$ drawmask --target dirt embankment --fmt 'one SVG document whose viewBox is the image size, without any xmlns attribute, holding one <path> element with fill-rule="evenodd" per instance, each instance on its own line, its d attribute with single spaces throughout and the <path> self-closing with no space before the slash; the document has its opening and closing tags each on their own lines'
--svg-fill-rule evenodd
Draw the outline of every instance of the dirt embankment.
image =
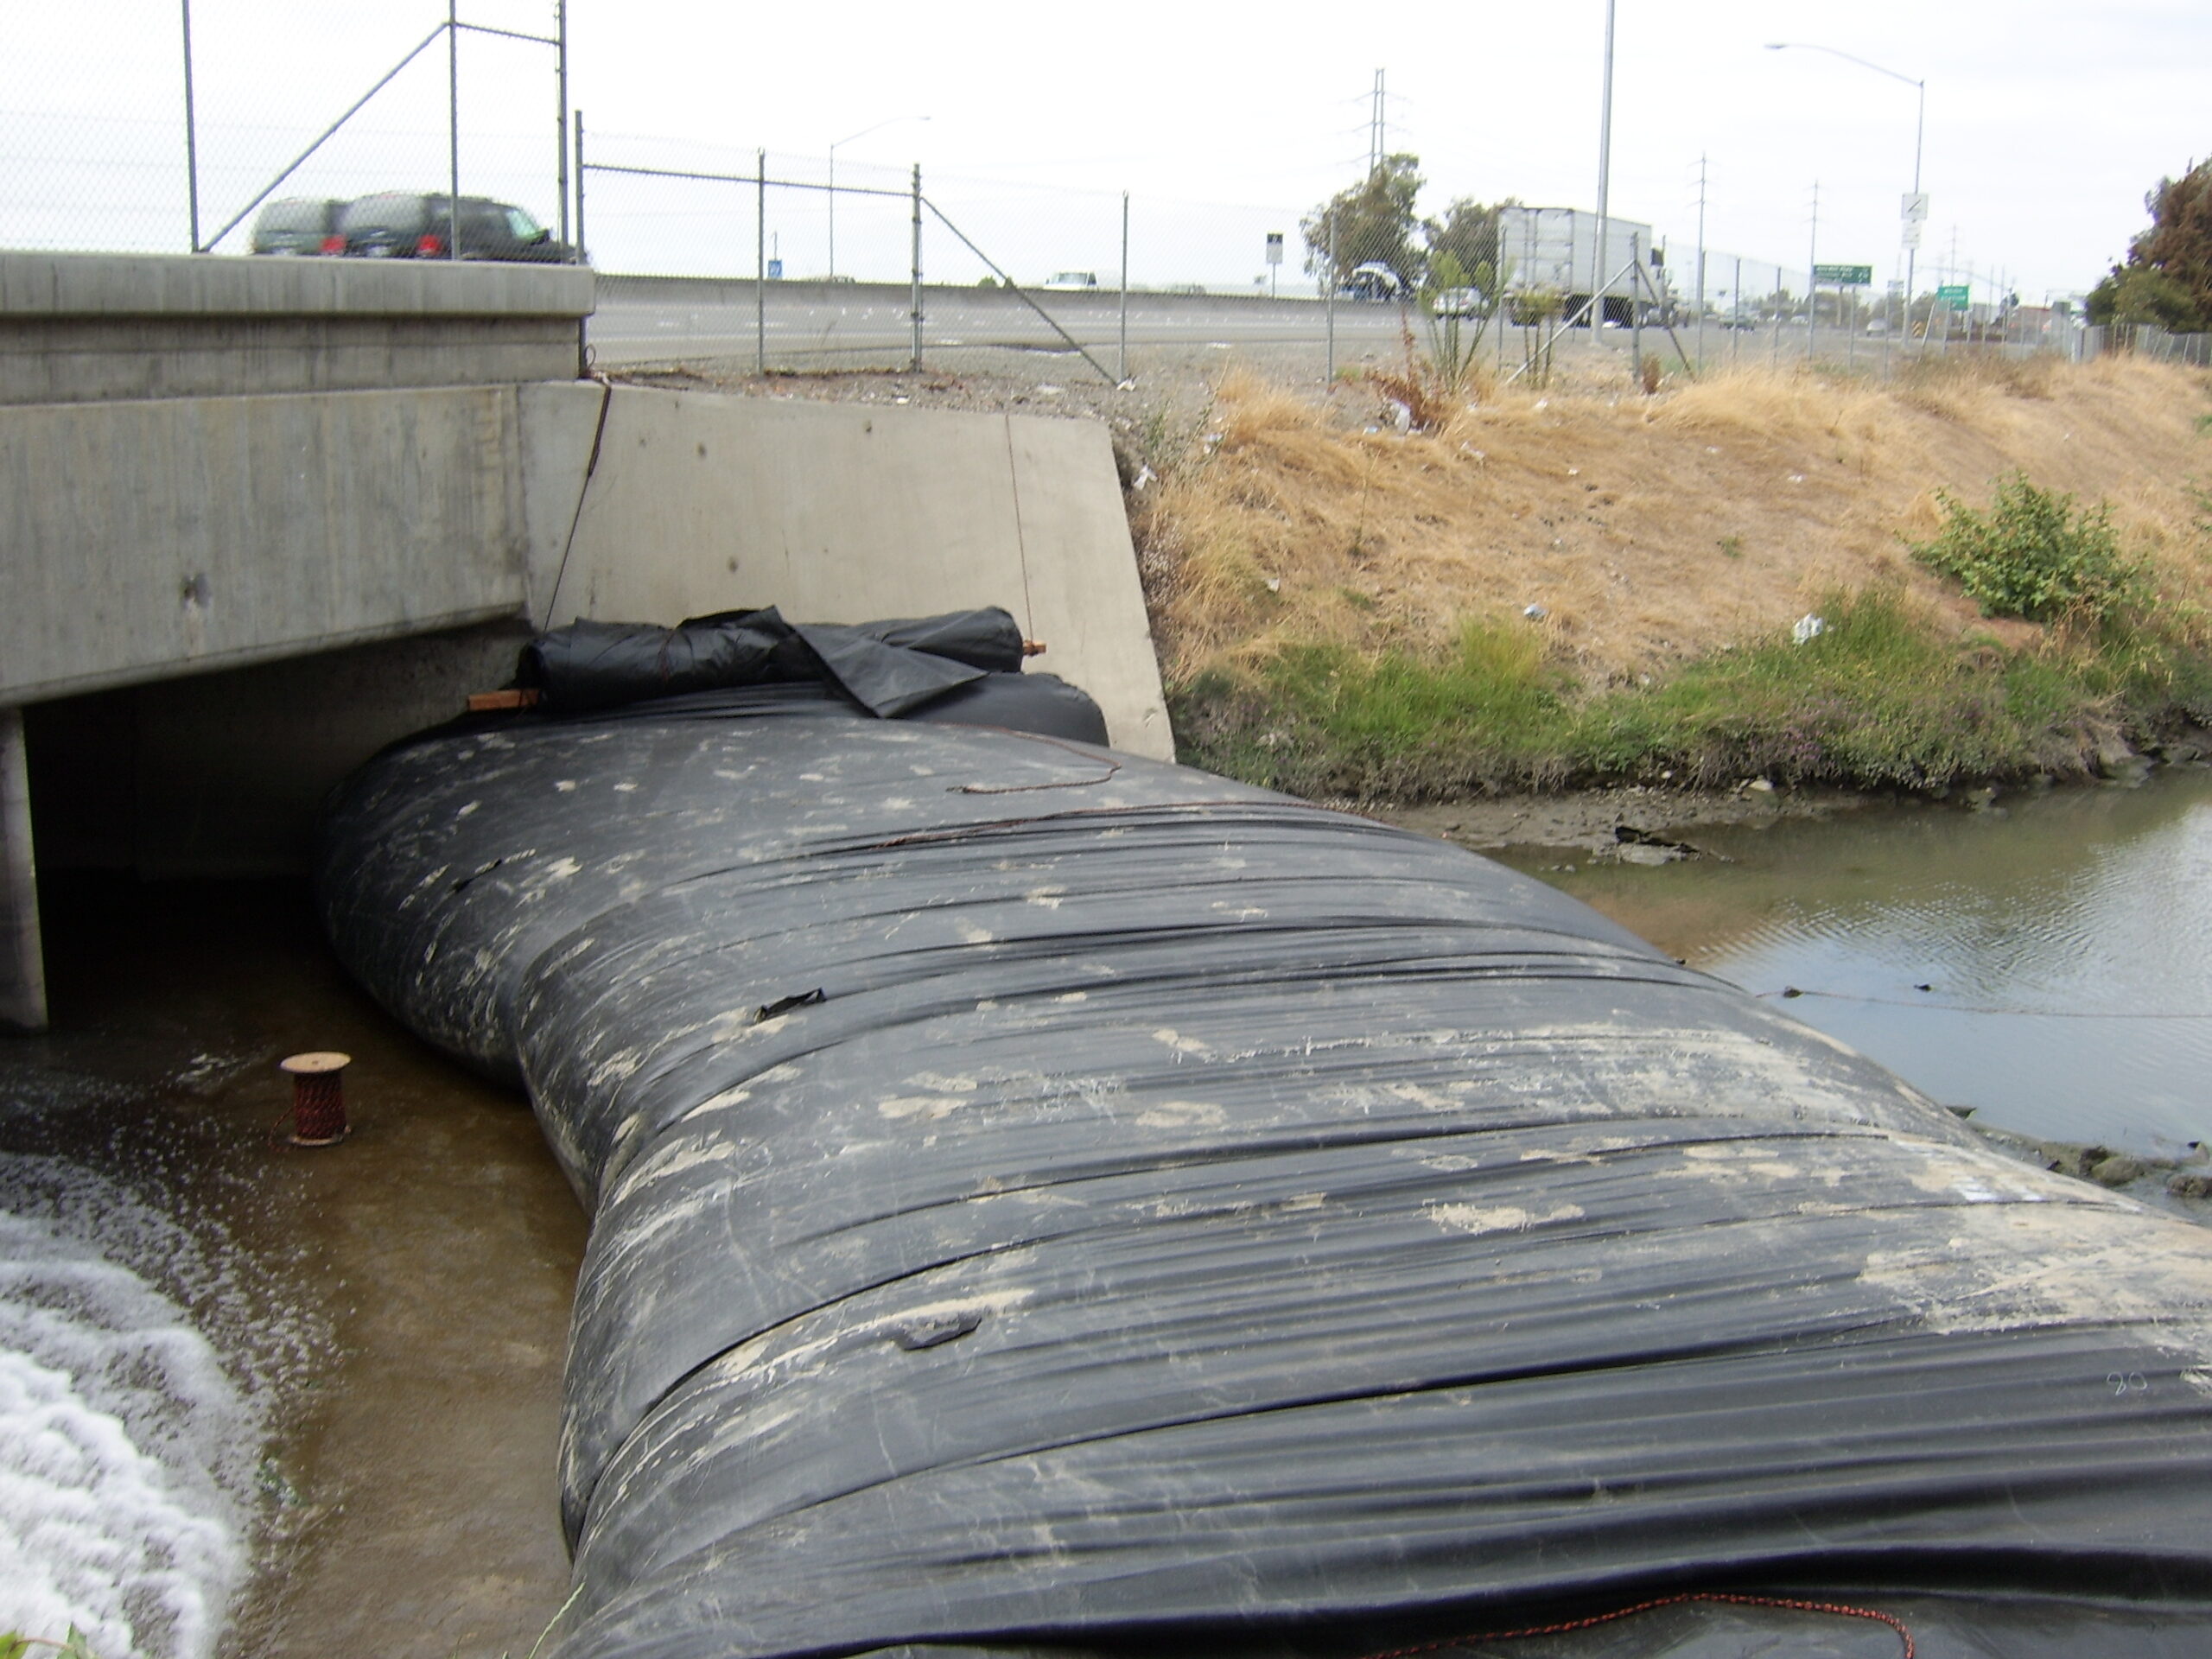
<svg viewBox="0 0 2212 1659">
<path fill-rule="evenodd" d="M 1172 681 L 1317 639 L 1370 650 L 1439 646 L 1468 618 L 1520 620 L 1585 686 L 1639 683 L 1689 658 L 1784 632 L 1832 593 L 1896 583 L 1954 625 L 2016 650 L 2038 633 L 2031 624 L 1981 620 L 1954 585 L 1921 568 L 1905 546 L 1939 527 L 1942 492 L 1980 507 L 1998 475 L 2018 468 L 2040 486 L 2107 502 L 2129 549 L 2148 557 L 2163 593 L 2195 602 L 2212 590 L 2212 545 L 2191 484 L 2212 483 L 2207 377 L 2136 359 L 2082 365 L 1935 360 L 1886 385 L 1802 372 L 1744 371 L 1662 390 L 1657 397 L 1512 391 L 1476 400 L 1433 432 L 1402 432 L 1374 389 L 1348 383 L 1319 403 L 1234 372 L 1217 386 L 1211 415 L 1186 452 L 1132 499 L 1164 669 Z"/>
</svg>

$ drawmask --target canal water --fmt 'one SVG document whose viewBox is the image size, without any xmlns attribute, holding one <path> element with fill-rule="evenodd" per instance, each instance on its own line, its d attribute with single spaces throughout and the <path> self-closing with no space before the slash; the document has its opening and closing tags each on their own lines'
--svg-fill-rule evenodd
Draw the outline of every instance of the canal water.
<svg viewBox="0 0 2212 1659">
<path fill-rule="evenodd" d="M 2212 1141 L 2212 768 L 2162 770 L 2134 788 L 2114 785 L 1870 806 L 1817 820 L 1788 818 L 1669 832 L 1704 855 L 1650 867 L 1548 849 L 1511 849 L 1503 857 L 1573 893 L 1692 965 L 1741 986 L 1881 1062 L 1946 1105 L 1972 1109 L 1974 1122 L 2018 1134 L 2191 1162 L 2196 1143 Z"/>
<path fill-rule="evenodd" d="M 57 1642 L 76 1624 L 99 1659 L 518 1658 L 530 1651 L 569 1590 L 555 1483 L 561 1366 L 584 1219 L 520 1097 L 472 1077 L 414 1040 L 344 979 L 324 944 L 303 891 L 288 885 L 159 885 L 88 878 L 46 884 L 55 1029 L 46 1037 L 0 1039 L 0 1628 Z M 276 1062 L 308 1048 L 346 1051 L 350 1136 L 339 1147 L 302 1151 L 284 1136 L 291 1089 Z"/>
</svg>

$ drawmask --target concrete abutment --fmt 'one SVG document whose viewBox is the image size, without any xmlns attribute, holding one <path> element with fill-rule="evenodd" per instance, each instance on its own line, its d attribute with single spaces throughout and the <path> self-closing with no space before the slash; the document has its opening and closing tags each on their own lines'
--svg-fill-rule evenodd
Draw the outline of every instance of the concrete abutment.
<svg viewBox="0 0 2212 1659">
<path fill-rule="evenodd" d="M 328 785 L 386 741 L 459 712 L 467 694 L 505 683 L 527 632 L 581 618 L 672 623 L 690 615 L 774 603 L 796 620 L 846 621 L 1001 604 L 1051 650 L 1040 664 L 1099 700 L 1116 747 L 1172 759 L 1164 702 L 1107 433 L 1086 422 L 664 391 L 578 378 L 580 327 L 593 307 L 593 273 L 565 268 L 396 262 L 0 253 L 0 1021 L 42 1022 L 36 872 L 118 869 L 146 877 L 268 875 L 303 871 L 313 817 Z"/>
</svg>

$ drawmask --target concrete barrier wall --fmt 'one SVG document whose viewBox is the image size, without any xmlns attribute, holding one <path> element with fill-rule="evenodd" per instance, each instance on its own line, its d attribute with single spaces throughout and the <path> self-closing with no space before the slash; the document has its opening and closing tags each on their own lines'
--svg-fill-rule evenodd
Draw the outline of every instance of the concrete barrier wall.
<svg viewBox="0 0 2212 1659">
<path fill-rule="evenodd" d="M 1116 747 L 1172 759 L 1172 742 L 1109 440 L 1103 426 L 1080 421 L 760 399 L 615 387 L 574 535 L 557 568 L 532 573 L 537 619 L 551 626 L 585 617 L 667 623 L 726 608 L 775 604 L 795 620 L 853 621 L 984 605 L 1001 605 L 1050 650 L 1038 665 L 1084 688 L 1102 703 Z"/>
<path fill-rule="evenodd" d="M 360 259 L 124 256 L 0 251 L 0 404 L 499 384 L 572 377 L 581 372 L 581 327 L 594 304 L 592 272 L 568 267 Z"/>
</svg>

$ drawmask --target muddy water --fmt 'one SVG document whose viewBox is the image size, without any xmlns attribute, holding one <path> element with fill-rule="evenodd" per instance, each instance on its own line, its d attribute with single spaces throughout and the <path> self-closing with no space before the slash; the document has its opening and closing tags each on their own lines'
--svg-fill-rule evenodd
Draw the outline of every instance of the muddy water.
<svg viewBox="0 0 2212 1659">
<path fill-rule="evenodd" d="M 102 1288 L 92 1303 L 0 1278 L 0 1348 L 15 1312 L 58 1320 L 15 1395 L 0 1388 L 0 1408 L 36 1412 L 89 1449 L 86 1478 L 128 1498 L 158 1487 L 169 1508 L 143 1501 L 123 1531 L 195 1546 L 151 1551 L 185 1573 L 96 1611 L 111 1633 L 132 1622 L 130 1647 L 110 1640 L 95 1652 L 271 1656 L 367 1654 L 473 1659 L 526 1654 L 568 1592 L 554 1482 L 560 1372 L 584 1221 L 521 1100 L 464 1073 L 404 1034 L 346 982 L 327 955 L 297 888 L 60 884 L 46 894 L 56 1030 L 48 1038 L 0 1039 L 0 1213 L 56 1274 Z M 289 1052 L 348 1051 L 352 1139 L 330 1150 L 301 1151 L 273 1135 L 290 1095 L 274 1063 Z M 87 1530 L 41 1544 L 48 1580 L 22 1613 L 53 1619 L 100 1590 L 81 1567 L 111 1548 L 92 1504 Z M 125 1342 L 191 1362 L 206 1346 L 226 1375 L 137 1373 L 141 1397 L 117 1398 L 105 1359 Z M 208 1425 L 205 1445 L 169 1446 L 168 1418 Z M 142 1454 L 175 1456 L 181 1478 L 149 1469 Z M 61 1376 L 73 1354 L 92 1357 L 75 1380 Z M 211 1603 L 213 1627 L 191 1623 Z"/>
<path fill-rule="evenodd" d="M 1651 867 L 1593 860 L 1586 853 L 1510 849 L 1504 859 L 1564 888 L 1695 966 L 1737 983 L 1879 1060 L 1948 1105 L 1974 1108 L 1975 1120 L 2025 1135 L 2189 1160 L 2191 1142 L 2212 1141 L 2212 770 L 2182 767 L 2140 785 L 2000 794 L 1986 804 L 1922 803 L 1872 806 L 1817 821 L 1773 820 L 1667 832 L 1713 856 Z"/>
</svg>

